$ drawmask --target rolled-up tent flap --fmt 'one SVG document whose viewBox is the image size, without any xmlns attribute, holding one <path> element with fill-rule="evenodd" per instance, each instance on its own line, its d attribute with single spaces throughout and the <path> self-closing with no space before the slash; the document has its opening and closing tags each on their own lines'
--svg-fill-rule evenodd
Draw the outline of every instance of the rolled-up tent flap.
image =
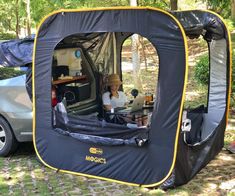
<svg viewBox="0 0 235 196">
<path fill-rule="evenodd" d="M 93 135 L 84 134 L 67 131 L 59 128 L 57 128 L 53 130 L 64 135 L 70 136 L 82 142 L 83 142 L 91 144 L 95 144 L 109 146 L 116 146 L 125 145 L 142 147 L 147 141 L 148 143 L 148 133 L 147 135 L 146 131 L 144 135 L 143 133 L 135 136 L 128 139 L 116 138 L 111 138 L 103 136 L 104 137 Z"/>
<path fill-rule="evenodd" d="M 65 135 L 67 134 L 82 141 L 94 143 L 113 145 L 134 144 L 139 140 L 143 140 L 148 141 L 148 136 L 149 128 L 145 127 L 130 128 L 125 125 L 116 124 L 112 123 L 109 123 L 104 120 L 100 121 L 100 120 L 93 117 L 88 118 L 88 117 L 68 115 L 54 110 L 56 121 L 54 130 Z"/>
</svg>

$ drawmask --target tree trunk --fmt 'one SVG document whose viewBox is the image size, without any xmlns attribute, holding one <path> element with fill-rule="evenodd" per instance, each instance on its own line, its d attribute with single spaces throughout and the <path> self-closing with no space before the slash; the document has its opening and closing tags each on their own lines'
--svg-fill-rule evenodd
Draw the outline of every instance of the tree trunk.
<svg viewBox="0 0 235 196">
<path fill-rule="evenodd" d="M 235 19 L 235 0 L 231 0 L 231 15 L 232 19 Z"/>
<path fill-rule="evenodd" d="M 6 20 L 6 25 L 8 30 L 13 30 L 15 28 L 13 27 L 12 26 L 12 18 Z"/>
<path fill-rule="evenodd" d="M 130 0 L 130 6 L 137 6 L 137 0 Z"/>
<path fill-rule="evenodd" d="M 140 77 L 140 65 L 139 52 L 138 47 L 139 49 L 139 41 L 138 36 L 139 35 L 136 34 L 132 35 L 132 57 L 133 71 L 133 75 L 134 87 L 138 89 L 140 91 L 142 91 L 142 83 Z"/>
<path fill-rule="evenodd" d="M 178 0 L 170 0 L 170 4 L 171 10 L 177 10 L 178 8 Z"/>
<path fill-rule="evenodd" d="M 19 33 L 20 29 L 19 22 L 19 0 L 16 0 L 15 10 L 16 20 L 16 27 L 15 32 L 16 34 L 16 38 L 19 38 Z"/>
<path fill-rule="evenodd" d="M 146 72 L 148 68 L 147 67 L 147 60 L 146 56 L 145 49 L 144 41 L 142 36 L 140 36 L 140 42 L 142 51 L 142 55 L 144 60 L 145 66 L 145 67 Z"/>
<path fill-rule="evenodd" d="M 26 5 L 26 11 L 27 17 L 26 21 L 27 33 L 29 37 L 31 34 L 31 22 L 30 7 L 30 0 L 27 0 Z"/>
<path fill-rule="evenodd" d="M 132 41 L 132 57 L 133 71 L 133 75 L 134 87 L 138 89 L 140 91 L 142 91 L 142 85 L 139 74 L 140 72 L 140 67 L 139 50 L 138 51 L 139 41 L 138 36 L 137 34 L 133 34 L 131 39 Z M 137 0 L 130 0 L 130 5 L 133 6 L 137 6 Z"/>
</svg>

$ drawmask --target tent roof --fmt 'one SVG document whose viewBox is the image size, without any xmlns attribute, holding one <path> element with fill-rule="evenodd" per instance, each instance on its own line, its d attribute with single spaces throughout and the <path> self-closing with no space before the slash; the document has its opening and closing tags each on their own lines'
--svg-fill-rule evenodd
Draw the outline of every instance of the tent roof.
<svg viewBox="0 0 235 196">
<path fill-rule="evenodd" d="M 32 55 L 33 51 L 34 37 L 32 36 L 33 37 L 29 37 L 22 39 L 16 39 L 0 43 L 0 65 L 5 66 L 15 67 L 19 66 L 23 66 L 27 64 L 32 63 Z"/>
<path fill-rule="evenodd" d="M 186 35 L 190 37 L 191 38 L 195 38 L 200 36 L 201 35 L 203 36 L 205 40 L 210 41 L 212 40 L 210 39 L 218 40 L 224 38 L 225 38 L 225 29 L 223 24 L 219 17 L 217 16 L 213 13 L 213 14 L 208 11 L 207 12 L 199 10 L 193 10 L 189 11 L 173 12 L 171 13 L 179 20 L 185 31 Z"/>
</svg>

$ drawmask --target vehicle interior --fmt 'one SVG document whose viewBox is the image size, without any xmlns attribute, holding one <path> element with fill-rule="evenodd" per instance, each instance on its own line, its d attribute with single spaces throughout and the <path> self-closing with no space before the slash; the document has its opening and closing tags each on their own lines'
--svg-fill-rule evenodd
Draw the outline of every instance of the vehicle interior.
<svg viewBox="0 0 235 196">
<path fill-rule="evenodd" d="M 57 45 L 54 52 L 52 63 L 52 86 L 56 88 L 58 102 L 63 102 L 69 114 L 78 115 L 93 115 L 102 119 L 105 114 L 102 104 L 102 95 L 107 89 L 107 76 L 111 73 L 115 72 L 119 74 L 123 81 L 128 79 L 122 70 L 124 65 L 115 65 L 115 57 L 112 44 L 112 40 L 113 38 L 112 33 L 93 33 L 89 35 L 78 34 L 67 37 L 59 43 Z M 129 94 L 130 100 L 134 99 L 136 91 L 132 91 L 134 86 L 130 89 L 126 88 L 122 85 L 120 88 Z M 155 93 L 156 86 L 154 86 L 152 92 Z M 132 34 L 128 34 L 123 37 L 127 38 Z"/>
<path fill-rule="evenodd" d="M 97 111 L 99 106 L 97 102 L 96 91 L 96 81 L 94 69 L 92 67 L 92 63 L 89 62 L 87 55 L 82 47 L 75 47 L 77 48 L 56 49 L 54 55 L 54 59 L 52 65 L 52 80 L 53 78 L 52 84 L 56 87 L 57 91 L 57 98 L 59 101 L 66 100 L 66 107 L 69 113 L 78 114 L 89 114 Z"/>
</svg>

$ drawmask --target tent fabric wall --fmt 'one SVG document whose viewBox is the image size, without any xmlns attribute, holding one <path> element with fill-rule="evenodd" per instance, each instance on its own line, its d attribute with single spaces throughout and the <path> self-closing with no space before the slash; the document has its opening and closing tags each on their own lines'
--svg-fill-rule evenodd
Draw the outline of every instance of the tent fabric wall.
<svg viewBox="0 0 235 196">
<path fill-rule="evenodd" d="M 210 78 L 208 102 L 208 111 L 204 116 L 204 121 L 202 129 L 202 139 L 205 140 L 207 139 L 219 124 L 226 113 L 225 114 L 226 106 L 226 96 L 227 86 L 226 79 L 227 69 L 225 65 L 227 64 L 227 51 L 226 42 L 225 38 L 220 40 L 212 40 L 210 44 L 209 43 L 210 55 Z"/>
</svg>

